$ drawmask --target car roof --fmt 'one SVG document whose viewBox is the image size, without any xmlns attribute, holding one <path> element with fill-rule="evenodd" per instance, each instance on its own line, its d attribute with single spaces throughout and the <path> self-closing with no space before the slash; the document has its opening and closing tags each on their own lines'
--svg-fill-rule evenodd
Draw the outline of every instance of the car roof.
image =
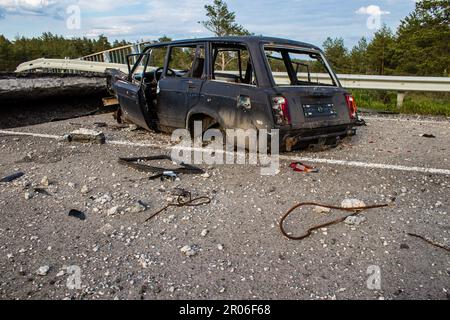
<svg viewBox="0 0 450 320">
<path fill-rule="evenodd" d="M 181 40 L 171 41 L 172 42 L 156 43 L 146 47 L 155 47 L 171 45 L 177 45 L 198 43 L 205 42 L 236 42 L 248 44 L 255 44 L 264 43 L 276 45 L 283 45 L 298 46 L 317 50 L 321 51 L 321 49 L 311 44 L 287 39 L 273 37 L 257 36 L 229 36 L 225 37 L 218 37 L 198 38 Z"/>
</svg>

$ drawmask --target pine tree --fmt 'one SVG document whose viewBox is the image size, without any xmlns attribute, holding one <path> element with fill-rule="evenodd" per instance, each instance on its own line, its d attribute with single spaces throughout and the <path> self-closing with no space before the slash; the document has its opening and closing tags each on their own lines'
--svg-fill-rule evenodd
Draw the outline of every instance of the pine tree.
<svg viewBox="0 0 450 320">
<path fill-rule="evenodd" d="M 351 73 L 354 74 L 368 74 L 367 55 L 368 43 L 366 38 L 364 37 L 362 38 L 361 38 L 356 46 L 354 46 L 350 54 L 350 63 Z"/>
<path fill-rule="evenodd" d="M 367 49 L 367 56 L 369 68 L 370 72 L 375 74 L 382 75 L 391 74 L 394 67 L 392 62 L 394 53 L 395 38 L 390 28 L 385 25 L 383 25 L 381 29 L 376 32 L 374 38 L 368 46 Z"/>
<path fill-rule="evenodd" d="M 349 60 L 348 51 L 344 44 L 344 40 L 341 38 L 331 39 L 333 38 L 328 38 L 323 44 L 325 55 L 333 67 L 334 71 L 340 73 L 347 73 L 349 70 Z"/>
<path fill-rule="evenodd" d="M 396 70 L 398 74 L 433 76 L 450 76 L 450 0 L 425 0 L 416 3 L 415 11 L 403 20 L 397 32 L 397 43 L 394 56 L 397 66 Z"/>
</svg>

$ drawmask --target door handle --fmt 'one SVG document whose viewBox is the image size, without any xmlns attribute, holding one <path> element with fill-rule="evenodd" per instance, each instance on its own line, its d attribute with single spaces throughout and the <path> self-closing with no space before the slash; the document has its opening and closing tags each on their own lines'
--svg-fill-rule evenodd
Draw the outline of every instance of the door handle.
<svg viewBox="0 0 450 320">
<path fill-rule="evenodd" d="M 189 89 L 197 89 L 198 87 L 198 86 L 194 81 L 190 80 L 188 82 L 187 80 L 188 88 Z"/>
</svg>

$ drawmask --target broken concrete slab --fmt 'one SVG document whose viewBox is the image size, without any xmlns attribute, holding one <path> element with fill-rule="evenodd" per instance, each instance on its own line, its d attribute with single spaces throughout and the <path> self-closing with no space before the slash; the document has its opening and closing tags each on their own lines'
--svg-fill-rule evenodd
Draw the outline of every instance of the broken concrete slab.
<svg viewBox="0 0 450 320">
<path fill-rule="evenodd" d="M 103 144 L 106 142 L 106 138 L 103 132 L 95 130 L 87 129 L 82 128 L 74 131 L 64 137 L 65 140 L 71 142 L 92 143 Z"/>
</svg>

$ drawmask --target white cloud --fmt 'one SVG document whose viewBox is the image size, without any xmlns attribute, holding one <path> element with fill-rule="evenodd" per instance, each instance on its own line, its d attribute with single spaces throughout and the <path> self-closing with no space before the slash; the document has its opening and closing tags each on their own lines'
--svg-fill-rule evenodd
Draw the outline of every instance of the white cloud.
<svg viewBox="0 0 450 320">
<path fill-rule="evenodd" d="M 372 16 L 376 16 L 387 15 L 391 13 L 388 11 L 383 11 L 379 6 L 375 5 L 368 5 L 370 6 L 360 8 L 355 12 L 358 14 L 363 14 Z"/>
<path fill-rule="evenodd" d="M 52 0 L 0 0 L 0 16 L 11 15 L 28 15 L 45 16 L 45 15 L 57 17 L 57 18 L 61 17 L 63 12 L 60 5 L 60 1 Z"/>
</svg>

